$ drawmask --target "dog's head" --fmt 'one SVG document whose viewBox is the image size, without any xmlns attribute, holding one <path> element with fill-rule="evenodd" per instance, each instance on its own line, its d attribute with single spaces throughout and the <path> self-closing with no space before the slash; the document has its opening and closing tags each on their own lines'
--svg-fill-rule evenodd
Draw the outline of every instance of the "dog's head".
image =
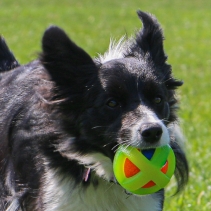
<svg viewBox="0 0 211 211">
<path fill-rule="evenodd" d="M 63 121 L 63 128 L 67 136 L 65 143 L 59 143 L 59 150 L 62 154 L 70 159 L 74 159 L 78 160 L 85 165 L 92 165 L 97 169 L 97 164 L 103 166 L 102 163 L 108 159 L 112 161 L 115 151 L 120 144 L 131 145 L 140 148 L 148 148 L 155 147 L 171 143 L 175 143 L 175 137 L 172 137 L 169 128 L 172 127 L 176 119 L 176 106 L 175 89 L 183 84 L 172 76 L 171 66 L 166 63 L 167 57 L 164 52 L 163 45 L 163 36 L 162 31 L 155 17 L 140 11 L 137 13 L 143 24 L 142 29 L 137 33 L 135 38 L 119 42 L 117 45 L 110 46 L 110 50 L 105 55 L 93 60 L 85 51 L 72 42 L 62 30 L 56 27 L 51 27 L 45 32 L 42 43 L 43 47 L 43 52 L 40 59 L 42 63 L 49 73 L 56 85 L 55 94 L 55 99 L 59 100 L 59 111 L 61 112 Z M 103 167 L 96 173 L 109 179 L 105 174 L 111 174 L 105 171 L 112 171 L 110 167 Z M 181 169 L 186 169 L 186 163 L 180 168 Z M 181 177 L 182 172 L 178 171 Z M 105 166 L 109 165 L 109 161 Z"/>
</svg>

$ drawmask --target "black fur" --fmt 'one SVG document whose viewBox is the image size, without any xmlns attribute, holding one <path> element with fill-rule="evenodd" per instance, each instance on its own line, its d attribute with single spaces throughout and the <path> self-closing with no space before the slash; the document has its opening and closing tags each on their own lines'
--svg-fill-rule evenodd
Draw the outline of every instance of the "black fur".
<svg viewBox="0 0 211 211">
<path fill-rule="evenodd" d="M 0 64 L 0 72 L 5 71 L 6 71 L 10 70 L 19 66 L 19 65 L 18 61 L 17 61 L 12 53 L 9 49 L 3 37 L 0 37 L 0 59 L 1 57 Z"/>
<path fill-rule="evenodd" d="M 1 73 L 0 92 L 0 210 L 12 211 L 9 207 L 14 202 L 15 210 L 40 211 L 49 210 L 50 199 L 45 202 L 47 185 L 46 176 L 48 172 L 55 172 L 50 176 L 60 176 L 62 181 L 68 178 L 74 186 L 69 187 L 70 196 L 65 196 L 71 199 L 71 192 L 79 186 L 86 189 L 92 184 L 96 189 L 100 186 L 99 175 L 93 168 L 86 182 L 83 177 L 87 170 L 86 165 L 95 165 L 82 160 L 83 157 L 99 153 L 112 162 L 117 145 L 124 143 L 134 145 L 130 141 L 134 128 L 144 117 L 144 111 L 153 113 L 165 127 L 171 127 L 177 123 L 175 89 L 183 83 L 173 78 L 170 64 L 166 63 L 167 58 L 163 49 L 163 36 L 161 28 L 154 17 L 139 10 L 138 14 L 143 23 L 143 27 L 134 40 L 127 45 L 123 57 L 105 62 L 93 60 L 86 52 L 70 40 L 63 30 L 57 27 L 50 27 L 44 34 L 42 42 L 42 52 L 38 60 L 20 67 L 2 39 L 0 45 L 0 67 Z M 179 191 L 188 181 L 188 165 L 184 153 L 177 142 L 177 137 L 172 131 L 171 138 L 171 145 L 175 153 L 177 161 L 175 173 Z M 163 190 L 155 195 L 161 206 L 150 211 L 162 210 L 163 198 Z M 140 148 L 157 146 L 150 143 L 142 143 L 140 138 Z M 116 181 L 111 177 L 107 178 L 108 172 L 101 176 L 107 180 Z M 115 198 L 108 206 L 114 209 Z M 93 207 L 93 210 L 107 210 L 102 207 Z M 70 210 L 72 208 L 56 209 L 51 210 Z M 93 198 L 99 197 L 93 192 Z M 157 99 L 162 101 L 157 103 Z"/>
</svg>

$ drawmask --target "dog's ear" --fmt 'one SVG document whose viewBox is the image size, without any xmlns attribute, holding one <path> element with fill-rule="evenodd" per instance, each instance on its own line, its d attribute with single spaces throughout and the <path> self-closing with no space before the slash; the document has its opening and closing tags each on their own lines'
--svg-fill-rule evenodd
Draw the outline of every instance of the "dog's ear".
<svg viewBox="0 0 211 211">
<path fill-rule="evenodd" d="M 0 72 L 7 71 L 8 71 L 19 66 L 20 66 L 18 62 L 11 51 L 10 50 L 6 43 L 6 42 L 3 37 L 0 36 Z"/>
<path fill-rule="evenodd" d="M 167 59 L 167 57 L 164 52 L 163 47 L 163 35 L 162 30 L 157 20 L 153 15 L 140 11 L 137 12 L 137 13 L 143 24 L 143 26 L 141 30 L 137 33 L 136 38 L 135 45 L 132 46 L 131 50 L 132 54 L 134 52 L 135 54 L 140 53 L 145 55 L 149 55 L 153 62 L 157 64 L 157 65 L 161 64 L 162 65 Z"/>
<path fill-rule="evenodd" d="M 72 42 L 63 30 L 55 26 L 52 26 L 46 30 L 43 37 L 42 42 L 42 47 L 43 51 L 40 56 L 40 59 L 43 65 L 48 71 L 54 81 L 56 82 L 57 86 L 67 86 L 74 82 L 79 78 L 84 79 L 96 73 L 96 68 L 94 63 L 92 59 L 84 50 L 79 47 L 73 42 Z"/>
</svg>

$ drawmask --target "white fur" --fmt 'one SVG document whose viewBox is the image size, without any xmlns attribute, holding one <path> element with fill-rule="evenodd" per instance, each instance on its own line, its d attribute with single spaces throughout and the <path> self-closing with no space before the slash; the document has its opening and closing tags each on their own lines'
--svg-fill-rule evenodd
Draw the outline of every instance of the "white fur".
<svg viewBox="0 0 211 211">
<path fill-rule="evenodd" d="M 5 211 L 18 211 L 19 209 L 19 202 L 15 195 L 16 195 L 16 192 L 14 188 L 12 187 L 15 187 L 11 184 L 13 180 L 11 179 L 13 172 L 7 171 L 7 175 L 6 177 L 5 184 L 7 187 L 11 187 L 13 188 L 9 188 L 7 189 L 11 191 L 10 192 L 12 200 L 8 202 L 7 206 L 8 205 L 9 205 Z"/>
<path fill-rule="evenodd" d="M 173 140 L 177 142 L 180 146 L 180 147 L 184 148 L 184 142 L 186 141 L 181 128 L 177 122 L 173 122 L 175 123 L 171 123 L 168 127 L 169 132 L 172 139 Z"/>
<path fill-rule="evenodd" d="M 170 137 L 169 132 L 167 128 L 163 123 L 156 115 L 156 114 L 148 109 L 145 109 L 144 106 L 140 106 L 140 108 L 143 117 L 134 125 L 132 126 L 131 127 L 132 134 L 130 142 L 132 143 L 132 145 L 141 149 L 151 147 L 149 148 L 162 146 L 170 143 Z M 162 128 L 162 135 L 159 141 L 154 144 L 152 144 L 148 145 L 145 141 L 142 141 L 142 138 L 140 134 L 139 130 L 142 124 L 146 124 L 144 123 L 155 123 L 159 124 Z"/>
<path fill-rule="evenodd" d="M 58 171 L 57 174 L 51 170 L 47 170 L 45 180 L 46 182 L 44 192 L 45 211 L 103 211 L 158 211 L 160 206 L 160 196 L 154 194 L 140 197 L 132 195 L 128 196 L 120 186 L 116 184 L 110 183 L 102 179 L 98 179 L 99 183 L 96 189 L 92 184 L 85 189 L 83 189 L 81 185 L 77 186 L 74 186 L 74 181 L 68 176 L 61 176 Z M 92 177 L 97 177 L 97 175 L 92 175 Z"/>
<path fill-rule="evenodd" d="M 77 153 L 71 153 L 69 154 L 62 154 L 66 157 L 71 160 L 77 160 L 79 164 L 86 166 L 87 168 L 91 168 L 94 172 L 95 171 L 98 176 L 103 178 L 107 180 L 108 181 L 113 180 L 114 178 L 112 163 L 111 159 L 107 157 L 100 153 L 92 153 L 84 155 L 81 155 Z"/>
<path fill-rule="evenodd" d="M 125 55 L 124 55 L 129 49 L 129 47 L 132 41 L 131 40 L 133 39 L 126 40 L 124 36 L 118 41 L 112 40 L 112 39 L 110 40 L 109 49 L 102 55 L 99 54 L 99 57 L 95 59 L 100 63 L 104 63 L 111 60 L 116 59 L 120 59 L 125 57 Z"/>
<path fill-rule="evenodd" d="M 13 200 L 10 204 L 10 206 L 5 210 L 8 211 L 18 211 L 19 209 L 19 203 L 17 199 L 13 199 Z"/>
</svg>

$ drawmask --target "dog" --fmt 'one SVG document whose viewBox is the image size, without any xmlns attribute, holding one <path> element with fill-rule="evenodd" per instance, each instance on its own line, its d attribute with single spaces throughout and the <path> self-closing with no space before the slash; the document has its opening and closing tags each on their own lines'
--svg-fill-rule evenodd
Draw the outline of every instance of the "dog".
<svg viewBox="0 0 211 211">
<path fill-rule="evenodd" d="M 49 27 L 44 33 L 42 40 L 42 51 L 36 60 L 24 65 L 19 64 L 2 37 L 0 44 L 0 143 L 0 211 L 7 211 L 109 211 L 163 211 L 164 190 L 162 189 L 155 193 L 143 196 L 139 196 L 126 191 L 117 182 L 113 172 L 113 158 L 119 145 L 133 146 L 140 149 L 154 148 L 169 144 L 172 148 L 176 157 L 176 166 L 175 175 L 179 192 L 185 186 L 188 180 L 188 163 L 184 152 L 180 144 L 180 137 L 177 112 L 178 102 L 174 91 L 182 85 L 182 81 L 175 79 L 163 48 L 163 32 L 156 18 L 148 13 L 138 11 L 137 13 L 144 26 L 131 39 L 124 38 L 117 42 L 111 42 L 108 52 L 93 59 L 70 39 L 64 31 L 56 26 Z"/>
</svg>

